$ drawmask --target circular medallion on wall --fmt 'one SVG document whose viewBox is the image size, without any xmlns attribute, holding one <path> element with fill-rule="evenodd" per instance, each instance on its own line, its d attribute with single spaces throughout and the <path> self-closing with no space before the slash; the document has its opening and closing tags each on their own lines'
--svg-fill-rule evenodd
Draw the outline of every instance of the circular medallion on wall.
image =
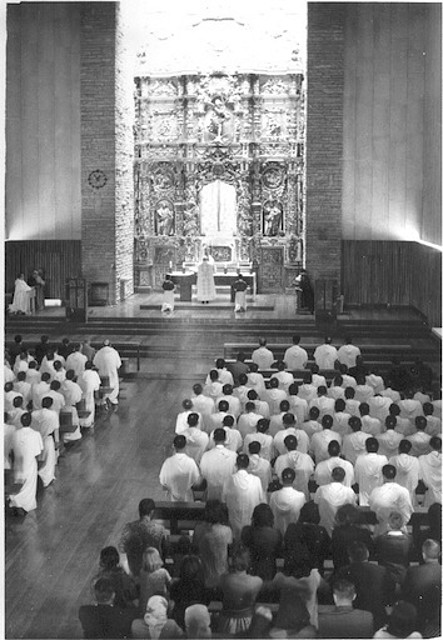
<svg viewBox="0 0 443 640">
<path fill-rule="evenodd" d="M 264 170 L 263 175 L 263 183 L 267 188 L 271 189 L 275 189 L 279 187 L 282 183 L 284 178 L 284 173 L 282 168 L 275 165 L 271 165 Z"/>
<path fill-rule="evenodd" d="M 99 189 L 104 187 L 107 181 L 107 177 L 104 171 L 98 169 L 91 172 L 88 177 L 88 182 L 90 186 L 94 189 Z"/>
</svg>

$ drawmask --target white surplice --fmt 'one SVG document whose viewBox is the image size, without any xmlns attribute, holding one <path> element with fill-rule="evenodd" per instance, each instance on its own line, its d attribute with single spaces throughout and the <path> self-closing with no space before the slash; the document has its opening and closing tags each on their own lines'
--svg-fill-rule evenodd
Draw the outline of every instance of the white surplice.
<svg viewBox="0 0 443 640">
<path fill-rule="evenodd" d="M 90 412 L 89 416 L 83 418 L 79 418 L 81 427 L 92 427 L 95 419 L 95 399 L 94 392 L 98 391 L 101 382 L 98 373 L 90 368 L 89 370 L 85 370 L 78 380 L 78 383 L 82 391 L 82 395 L 85 402 L 85 410 Z"/>
<path fill-rule="evenodd" d="M 59 415 L 54 411 L 49 409 L 43 408 L 32 413 L 32 428 L 39 432 L 42 438 L 44 448 L 39 460 L 44 464 L 38 469 L 38 474 L 43 483 L 44 487 L 48 486 L 55 478 L 55 468 L 57 461 L 57 453 L 55 447 L 54 434 L 58 441 L 59 422 Z"/>
<path fill-rule="evenodd" d="M 331 537 L 335 522 L 335 515 L 339 507 L 345 504 L 356 504 L 357 500 L 357 496 L 353 490 L 339 482 L 330 482 L 330 483 L 319 487 L 314 495 L 314 502 L 318 505 L 320 517 L 320 525 L 324 526 Z"/>
<path fill-rule="evenodd" d="M 297 522 L 299 515 L 301 509 L 306 502 L 306 498 L 303 492 L 297 490 L 290 486 L 286 486 L 281 489 L 271 493 L 269 503 L 274 516 L 274 525 L 284 535 L 289 524 Z"/>
<path fill-rule="evenodd" d="M 436 451 L 433 451 L 428 454 L 419 457 L 418 460 L 420 467 L 419 475 L 428 489 L 425 496 L 424 506 L 428 507 L 435 502 L 442 503 L 442 461 L 441 454 Z"/>
<path fill-rule="evenodd" d="M 377 487 L 383 484 L 382 467 L 388 463 L 386 456 L 375 453 L 366 453 L 359 456 L 356 461 L 354 469 L 355 479 L 359 486 L 359 506 L 368 506 L 369 502 L 369 497 L 372 491 Z"/>
<path fill-rule="evenodd" d="M 404 487 L 395 482 L 386 482 L 381 486 L 374 488 L 369 497 L 369 505 L 372 511 L 374 511 L 377 517 L 378 523 L 375 528 L 374 532 L 374 536 L 380 535 L 384 533 L 388 530 L 388 521 L 389 517 L 392 512 L 398 512 L 402 515 L 405 524 L 409 521 L 414 510 L 409 491 Z"/>
<path fill-rule="evenodd" d="M 207 480 L 207 499 L 221 499 L 224 484 L 229 477 L 234 473 L 236 465 L 237 454 L 222 445 L 217 445 L 212 449 L 204 453 L 201 459 L 200 466 L 201 476 Z"/>
<path fill-rule="evenodd" d="M 15 281 L 14 295 L 12 304 L 9 305 L 9 308 L 12 313 L 16 313 L 18 312 L 26 314 L 30 314 L 30 293 L 32 288 L 26 283 L 24 279 L 17 278 Z"/>
</svg>

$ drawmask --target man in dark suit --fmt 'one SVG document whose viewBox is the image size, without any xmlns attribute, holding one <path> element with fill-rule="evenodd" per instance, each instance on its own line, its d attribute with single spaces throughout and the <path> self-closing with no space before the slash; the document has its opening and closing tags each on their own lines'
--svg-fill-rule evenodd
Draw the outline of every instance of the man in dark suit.
<svg viewBox="0 0 443 640">
<path fill-rule="evenodd" d="M 419 629 L 423 630 L 428 622 L 433 619 L 439 607 L 434 606 L 438 599 L 441 587 L 442 576 L 441 567 L 439 562 L 440 554 L 440 544 L 436 541 L 432 539 L 427 539 L 422 546 L 422 553 L 424 564 L 417 566 L 409 567 L 407 571 L 403 587 L 402 598 L 415 606 L 417 610 L 417 621 Z"/>
<path fill-rule="evenodd" d="M 373 638 L 373 615 L 368 611 L 353 608 L 353 603 L 356 598 L 356 589 L 354 583 L 344 578 L 339 578 L 333 581 L 333 593 L 334 605 L 326 605 L 319 611 L 318 624 L 319 637 L 330 638 Z"/>
<path fill-rule="evenodd" d="M 394 597 L 395 584 L 389 574 L 387 568 L 369 563 L 369 553 L 368 549 L 364 543 L 357 541 L 353 541 L 348 549 L 348 553 L 350 560 L 350 564 L 339 570 L 337 577 L 346 577 L 356 585 L 356 598 L 354 602 L 355 608 L 368 611 L 373 614 L 374 622 L 374 628 L 378 629 L 383 625 L 386 620 L 386 612 L 385 607 L 393 603 Z"/>
<path fill-rule="evenodd" d="M 79 618 L 83 627 L 84 638 L 88 639 L 105 638 L 113 638 L 117 639 L 130 637 L 132 620 L 137 616 L 137 610 L 134 608 L 122 608 L 114 606 L 115 592 L 111 581 L 105 578 L 101 578 L 96 583 L 94 587 L 95 596 L 97 603 L 94 605 L 85 605 L 80 607 L 79 612 Z"/>
</svg>

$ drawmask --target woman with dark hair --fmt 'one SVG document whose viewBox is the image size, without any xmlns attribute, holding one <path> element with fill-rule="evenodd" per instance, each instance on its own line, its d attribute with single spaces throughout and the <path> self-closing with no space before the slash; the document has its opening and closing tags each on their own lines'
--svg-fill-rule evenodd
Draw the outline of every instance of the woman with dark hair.
<svg viewBox="0 0 443 640">
<path fill-rule="evenodd" d="M 171 584 L 170 589 L 170 597 L 174 602 L 174 608 L 172 614 L 173 619 L 184 629 L 184 614 L 187 607 L 195 603 L 209 604 L 209 599 L 205 591 L 202 562 L 199 557 L 195 555 L 187 555 L 183 560 L 180 569 L 180 575 L 179 579 Z"/>
<path fill-rule="evenodd" d="M 223 607 L 219 621 L 219 627 L 218 631 L 222 634 L 228 634 L 232 635 L 247 631 L 251 623 L 255 601 L 258 594 L 263 584 L 261 577 L 248 575 L 248 571 L 250 566 L 250 560 L 249 551 L 240 544 L 235 550 L 232 559 L 232 571 L 223 575 L 220 580 L 220 589 L 222 593 L 222 601 Z"/>
<path fill-rule="evenodd" d="M 317 638 L 317 633 L 315 627 L 310 624 L 310 616 L 307 608 L 296 589 L 286 588 L 281 593 L 279 608 L 274 624 L 269 633 L 269 638 Z"/>
<path fill-rule="evenodd" d="M 414 543 L 420 555 L 421 548 L 426 539 L 432 539 L 442 544 L 442 505 L 439 503 L 434 503 L 429 506 L 428 513 L 427 511 L 429 527 L 420 531 L 417 537 L 417 540 L 414 539 Z"/>
<path fill-rule="evenodd" d="M 269 505 L 264 503 L 256 506 L 253 512 L 251 525 L 245 526 L 242 531 L 241 536 L 242 543 L 249 549 L 251 561 L 251 573 L 260 577 L 264 580 L 272 580 L 276 572 L 276 559 L 282 551 L 282 533 L 274 527 L 274 516 Z"/>
<path fill-rule="evenodd" d="M 123 608 L 135 606 L 134 602 L 138 597 L 136 585 L 131 577 L 125 573 L 119 562 L 119 554 L 117 549 L 111 545 L 102 549 L 100 553 L 99 571 L 92 581 L 92 588 L 100 578 L 104 578 L 108 580 L 112 583 L 115 594 L 115 598 L 114 605 Z"/>
<path fill-rule="evenodd" d="M 319 524 L 320 520 L 318 505 L 311 501 L 304 504 L 300 512 L 298 522 L 289 524 L 284 537 L 284 546 L 285 568 L 289 573 L 293 573 L 291 567 L 296 565 L 300 562 L 308 564 L 312 568 L 318 568 L 322 574 L 325 559 L 328 557 L 331 543 L 330 538 L 325 528 Z"/>
<path fill-rule="evenodd" d="M 416 631 L 417 627 L 417 613 L 415 607 L 411 604 L 404 601 L 400 601 L 395 604 L 389 617 L 387 624 L 376 632 L 372 638 L 394 639 L 399 638 L 403 639 L 410 638 L 420 638 L 424 637 L 420 633 Z"/>
<path fill-rule="evenodd" d="M 349 559 L 347 551 L 350 544 L 355 541 L 362 542 L 368 549 L 371 556 L 374 550 L 374 544 L 370 532 L 359 525 L 360 515 L 358 509 L 354 506 L 350 504 L 346 504 L 338 508 L 336 513 L 335 524 L 332 534 L 332 556 L 335 572 L 341 567 L 349 564 Z"/>
<path fill-rule="evenodd" d="M 218 500 L 208 500 L 205 509 L 205 521 L 197 526 L 194 533 L 193 542 L 200 556 L 202 563 L 205 586 L 210 589 L 217 588 L 220 578 L 228 569 L 228 546 L 233 543 L 232 529 L 227 525 L 228 517 L 226 506 Z"/>
</svg>

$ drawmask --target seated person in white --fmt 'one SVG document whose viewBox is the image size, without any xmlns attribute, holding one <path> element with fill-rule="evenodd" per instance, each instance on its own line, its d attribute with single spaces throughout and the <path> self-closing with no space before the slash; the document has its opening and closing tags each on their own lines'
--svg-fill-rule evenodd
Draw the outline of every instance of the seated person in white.
<svg viewBox="0 0 443 640">
<path fill-rule="evenodd" d="M 370 415 L 375 418 L 378 418 L 383 425 L 386 419 L 389 415 L 389 408 L 392 403 L 391 399 L 379 394 L 377 394 L 368 399 L 368 403 L 370 410 Z"/>
<path fill-rule="evenodd" d="M 269 407 L 270 415 L 273 415 L 279 412 L 280 404 L 282 400 L 287 400 L 287 395 L 284 390 L 279 388 L 279 382 L 277 378 L 272 378 L 269 383 L 269 388 L 266 392 L 263 399 L 268 403 Z"/>
<path fill-rule="evenodd" d="M 319 409 L 321 418 L 326 414 L 332 415 L 334 411 L 335 404 L 335 400 L 327 396 L 327 387 L 322 385 L 317 388 L 318 397 L 313 399 L 309 403 L 309 408 L 312 408 L 312 406 L 317 406 Z"/>
<path fill-rule="evenodd" d="M 212 399 L 216 403 L 223 394 L 223 386 L 219 380 L 219 373 L 215 368 L 209 371 L 209 375 L 210 382 L 204 386 L 203 393 Z"/>
<path fill-rule="evenodd" d="M 267 402 L 259 397 L 255 389 L 249 389 L 247 396 L 247 400 L 254 402 L 256 408 L 256 412 L 260 414 L 263 418 L 269 418 L 270 416 L 269 406 Z"/>
<path fill-rule="evenodd" d="M 243 527 L 250 524 L 253 512 L 255 507 L 262 502 L 266 502 L 265 497 L 260 479 L 247 471 L 249 464 L 249 457 L 245 454 L 239 454 L 236 459 L 236 463 L 237 471 L 228 477 L 225 482 L 222 493 L 222 502 L 226 503 L 229 515 L 229 520 L 233 533 L 234 539 L 239 540 Z"/>
<path fill-rule="evenodd" d="M 417 500 L 415 492 L 419 482 L 420 474 L 420 466 L 418 458 L 410 455 L 412 445 L 408 439 L 402 439 L 399 444 L 398 449 L 398 454 L 390 457 L 389 464 L 393 465 L 396 469 L 396 482 L 408 490 L 412 498 L 413 504 L 417 505 Z"/>
<path fill-rule="evenodd" d="M 423 483 L 427 489 L 425 496 L 424 506 L 429 506 L 435 502 L 441 504 L 442 500 L 442 469 L 441 448 L 442 442 L 441 438 L 437 436 L 433 436 L 430 441 L 431 451 L 430 453 L 419 457 L 418 460 L 420 467 L 419 476 Z"/>
<path fill-rule="evenodd" d="M 318 486 L 322 486 L 329 483 L 331 479 L 331 475 L 334 468 L 340 467 L 344 470 L 345 474 L 342 484 L 347 487 L 351 487 L 354 483 L 354 467 L 350 462 L 340 457 L 341 452 L 339 443 L 333 439 L 328 446 L 328 452 L 329 458 L 317 464 L 315 470 L 314 479 Z"/>
<path fill-rule="evenodd" d="M 286 365 L 288 370 L 294 371 L 304 369 L 308 361 L 308 354 L 306 350 L 299 346 L 300 340 L 300 336 L 295 334 L 292 338 L 293 346 L 286 349 L 283 359 Z"/>
<path fill-rule="evenodd" d="M 211 432 L 207 448 L 208 450 L 213 449 L 216 445 L 214 435 L 217 430 L 221 428 L 225 431 L 225 437 L 224 446 L 228 449 L 236 453 L 242 448 L 243 442 L 242 436 L 235 426 L 235 420 L 233 416 L 229 414 L 226 414 L 223 419 L 220 427 Z"/>
<path fill-rule="evenodd" d="M 359 401 L 355 399 L 355 388 L 351 387 L 345 387 L 345 398 L 346 412 L 350 414 L 351 416 L 355 416 L 360 417 L 359 411 L 359 407 L 360 403 Z"/>
<path fill-rule="evenodd" d="M 336 375 L 332 382 L 330 387 L 328 389 L 328 397 L 333 398 L 335 401 L 339 398 L 345 399 L 344 398 L 345 387 L 343 385 L 343 379 L 341 375 Z"/>
<path fill-rule="evenodd" d="M 330 370 L 334 368 L 335 363 L 338 358 L 338 353 L 336 348 L 331 345 L 332 339 L 329 337 L 325 337 L 324 345 L 317 346 L 314 352 L 314 359 L 320 370 Z"/>
<path fill-rule="evenodd" d="M 183 411 L 177 414 L 175 429 L 175 433 L 178 435 L 182 434 L 188 427 L 188 416 L 192 413 L 197 413 L 199 417 L 199 425 L 201 428 L 201 416 L 194 409 L 192 400 L 188 399 L 184 399 L 182 403 Z"/>
<path fill-rule="evenodd" d="M 425 402 L 423 405 L 423 409 L 424 415 L 427 421 L 426 433 L 432 437 L 432 436 L 436 435 L 441 436 L 442 430 L 442 424 L 441 419 L 433 415 L 434 413 L 434 405 L 430 402 Z"/>
<path fill-rule="evenodd" d="M 224 418 L 228 415 L 233 415 L 228 413 L 229 407 L 229 403 L 225 400 L 220 400 L 217 404 L 216 411 L 208 418 L 210 427 L 208 432 L 210 432 L 222 426 Z M 235 423 L 235 417 L 233 416 Z"/>
<path fill-rule="evenodd" d="M 311 367 L 312 377 L 312 384 L 317 387 L 317 389 L 321 386 L 327 387 L 326 377 L 320 374 L 320 370 L 317 364 L 313 364 Z"/>
<path fill-rule="evenodd" d="M 381 486 L 383 482 L 382 467 L 388 463 L 386 456 L 378 454 L 379 445 L 377 440 L 370 436 L 365 443 L 366 453 L 359 455 L 354 466 L 355 479 L 359 486 L 359 502 L 360 506 L 368 506 L 369 502 L 369 497 L 374 488 Z"/>
<path fill-rule="evenodd" d="M 319 411 L 318 407 L 313 406 L 309 411 L 308 420 L 301 425 L 301 427 L 306 433 L 311 440 L 313 434 L 323 430 L 323 428 L 319 419 Z"/>
<path fill-rule="evenodd" d="M 296 473 L 293 468 L 284 468 L 281 475 L 282 488 L 271 493 L 269 503 L 274 516 L 274 523 L 276 528 L 284 535 L 289 524 L 298 522 L 300 511 L 307 500 L 304 493 L 293 488 L 296 476 Z"/>
<path fill-rule="evenodd" d="M 317 464 L 323 460 L 327 460 L 329 456 L 328 453 L 328 446 L 330 442 L 334 440 L 341 444 L 341 435 L 332 430 L 333 420 L 332 415 L 326 415 L 321 419 L 323 429 L 313 435 L 310 441 L 310 450 Z"/>
<path fill-rule="evenodd" d="M 382 467 L 382 473 L 383 485 L 374 488 L 370 494 L 368 502 L 371 510 L 375 512 L 378 522 L 374 530 L 374 536 L 381 535 L 388 530 L 388 523 L 390 514 L 394 511 L 402 515 L 404 523 L 408 523 L 414 511 L 410 495 L 408 490 L 400 485 L 395 481 L 396 475 L 396 469 L 393 465 L 387 464 Z"/>
<path fill-rule="evenodd" d="M 271 379 L 275 377 L 279 380 L 279 388 L 283 389 L 287 394 L 291 384 L 295 381 L 292 373 L 285 370 L 285 363 L 282 361 L 277 361 L 277 368 L 278 372 L 272 375 Z"/>
<path fill-rule="evenodd" d="M 269 421 L 265 418 L 260 418 L 257 424 L 256 433 L 250 433 L 245 437 L 243 445 L 243 453 L 249 453 L 248 448 L 250 443 L 255 441 L 260 443 L 261 449 L 260 453 L 261 457 L 269 461 L 270 461 L 273 453 L 273 438 L 268 434 L 269 426 Z"/>
<path fill-rule="evenodd" d="M 352 433 L 344 437 L 342 450 L 344 457 L 354 465 L 358 456 L 366 452 L 365 444 L 368 438 L 370 438 L 369 434 L 365 433 L 361 431 L 361 421 L 359 417 L 351 416 L 349 423 Z"/>
<path fill-rule="evenodd" d="M 225 384 L 223 387 L 223 394 L 220 398 L 220 400 L 227 400 L 229 407 L 228 411 L 237 418 L 241 412 L 241 403 L 238 397 L 233 395 L 233 387 L 229 384 Z"/>
<path fill-rule="evenodd" d="M 304 493 L 307 500 L 309 500 L 309 494 L 308 483 L 314 471 L 314 464 L 312 458 L 307 454 L 297 451 L 298 443 L 297 438 L 293 435 L 287 435 L 284 442 L 287 452 L 276 459 L 274 467 L 275 473 L 281 481 L 282 474 L 283 470 L 289 467 L 295 470 L 296 474 L 296 478 L 294 484 L 294 488 Z"/>
<path fill-rule="evenodd" d="M 335 401 L 334 408 L 334 412 L 332 415 L 333 419 L 333 423 L 332 430 L 338 433 L 342 438 L 347 435 L 351 433 L 352 431 L 349 425 L 349 421 L 351 417 L 351 415 L 345 411 L 346 407 L 344 399 L 339 398 Z"/>
<path fill-rule="evenodd" d="M 248 434 L 255 433 L 258 421 L 263 417 L 256 411 L 256 407 L 255 402 L 249 401 L 245 404 L 245 411 L 238 418 L 237 428 L 244 439 Z"/>
<path fill-rule="evenodd" d="M 252 361 L 258 365 L 259 370 L 266 370 L 271 368 L 275 360 L 273 353 L 266 347 L 267 343 L 266 339 L 262 338 L 259 338 L 259 347 L 253 351 L 251 357 Z"/>
<path fill-rule="evenodd" d="M 277 433 L 284 429 L 283 422 L 283 417 L 289 412 L 290 408 L 289 402 L 286 398 L 280 402 L 279 409 L 281 410 L 277 413 L 271 416 L 270 421 L 270 425 L 269 432 L 272 437 L 275 437 Z"/>
<path fill-rule="evenodd" d="M 249 366 L 248 379 L 247 383 L 250 388 L 256 391 L 259 397 L 264 392 L 266 388 L 264 379 L 262 374 L 258 372 L 258 365 L 252 361 Z"/>
<path fill-rule="evenodd" d="M 161 468 L 159 476 L 160 483 L 167 492 L 170 500 L 173 502 L 182 501 L 193 501 L 192 487 L 197 484 L 200 478 L 199 470 L 195 460 L 185 453 L 186 445 L 186 439 L 184 435 L 176 435 L 173 442 L 174 450 L 174 454 L 165 460 Z"/>
<path fill-rule="evenodd" d="M 382 432 L 382 425 L 379 419 L 369 415 L 370 410 L 368 402 L 361 402 L 359 409 L 361 418 L 362 426 L 362 431 L 370 434 L 371 436 L 376 437 Z"/>
<path fill-rule="evenodd" d="M 297 450 L 302 453 L 308 453 L 309 445 L 309 438 L 305 431 L 297 428 L 295 418 L 295 416 L 289 412 L 283 415 L 283 429 L 274 436 L 273 446 L 274 444 L 274 452 L 275 456 L 282 455 L 286 450 L 284 443 L 284 441 L 287 435 L 294 435 L 297 439 L 298 445 Z"/>
<path fill-rule="evenodd" d="M 197 383 L 193 387 L 193 394 L 194 394 L 191 398 L 193 405 L 193 409 L 202 416 L 202 427 L 207 433 L 210 429 L 209 423 L 210 424 L 209 418 L 211 414 L 215 412 L 215 404 L 213 398 L 210 397 L 203 394 L 203 388 L 201 384 Z"/>
<path fill-rule="evenodd" d="M 211 450 L 205 452 L 201 458 L 200 467 L 201 476 L 207 481 L 207 500 L 214 499 L 221 500 L 222 493 L 225 482 L 234 472 L 236 463 L 237 456 L 235 452 L 230 450 L 225 447 L 226 434 L 224 428 L 217 428 L 214 432 L 213 436 L 215 443 L 215 447 Z"/>
<path fill-rule="evenodd" d="M 304 399 L 309 405 L 310 401 L 317 397 L 317 387 L 313 383 L 312 372 L 308 370 L 304 377 L 304 383 L 299 386 L 298 397 Z"/>
<path fill-rule="evenodd" d="M 415 424 L 408 419 L 400 417 L 400 410 L 399 405 L 393 402 L 389 407 L 389 415 L 396 417 L 396 431 L 406 437 L 416 432 Z"/>
<path fill-rule="evenodd" d="M 356 346 L 352 344 L 352 337 L 347 337 L 344 344 L 338 349 L 337 356 L 338 361 L 342 364 L 347 365 L 348 369 L 355 366 L 357 357 L 361 355 L 360 349 Z"/>
<path fill-rule="evenodd" d="M 342 467 L 335 467 L 332 471 L 330 479 L 331 481 L 319 487 L 314 496 L 314 502 L 318 504 L 320 516 L 320 525 L 324 526 L 330 537 L 334 526 L 336 513 L 339 507 L 345 504 L 356 504 L 357 500 L 357 496 L 351 488 L 344 485 L 345 471 Z"/>
<path fill-rule="evenodd" d="M 304 421 L 308 419 L 309 409 L 307 401 L 303 399 L 298 396 L 299 389 L 299 385 L 296 383 L 292 383 L 288 390 L 289 411 L 291 411 L 295 416 L 298 424 L 301 425 Z"/>
<path fill-rule="evenodd" d="M 215 367 L 219 375 L 218 380 L 222 385 L 227 384 L 231 384 L 233 387 L 234 383 L 232 374 L 226 367 L 226 361 L 222 358 L 218 358 L 216 361 Z M 205 384 L 210 384 L 211 380 L 208 372 L 207 378 L 206 376 Z"/>
<path fill-rule="evenodd" d="M 254 440 L 249 443 L 248 448 L 249 465 L 247 469 L 248 472 L 258 477 L 261 481 L 264 495 L 266 497 L 269 484 L 272 479 L 272 469 L 269 461 L 261 455 L 261 450 L 262 450 L 260 442 Z"/>
<path fill-rule="evenodd" d="M 388 416 L 385 421 L 385 432 L 377 435 L 376 437 L 379 443 L 379 453 L 389 458 L 397 454 L 399 444 L 403 440 L 403 436 L 395 430 L 396 424 L 396 418 L 393 416 Z"/>
<path fill-rule="evenodd" d="M 428 454 L 431 450 L 430 443 L 431 436 L 426 432 L 427 422 L 425 416 L 416 416 L 415 421 L 416 433 L 411 435 L 407 438 L 412 444 L 411 454 L 417 457 Z"/>
<path fill-rule="evenodd" d="M 366 404 L 374 394 L 374 389 L 370 385 L 366 384 L 366 380 L 365 376 L 361 375 L 356 378 L 357 382 L 357 386 L 355 388 L 355 398 L 359 403 L 366 402 Z"/>
<path fill-rule="evenodd" d="M 199 413 L 193 412 L 188 415 L 187 424 L 188 422 L 188 427 L 182 434 L 186 439 L 186 444 L 185 453 L 190 457 L 194 459 L 198 465 L 203 454 L 206 450 L 209 442 L 209 437 L 207 433 L 201 430 L 199 426 Z"/>
</svg>

